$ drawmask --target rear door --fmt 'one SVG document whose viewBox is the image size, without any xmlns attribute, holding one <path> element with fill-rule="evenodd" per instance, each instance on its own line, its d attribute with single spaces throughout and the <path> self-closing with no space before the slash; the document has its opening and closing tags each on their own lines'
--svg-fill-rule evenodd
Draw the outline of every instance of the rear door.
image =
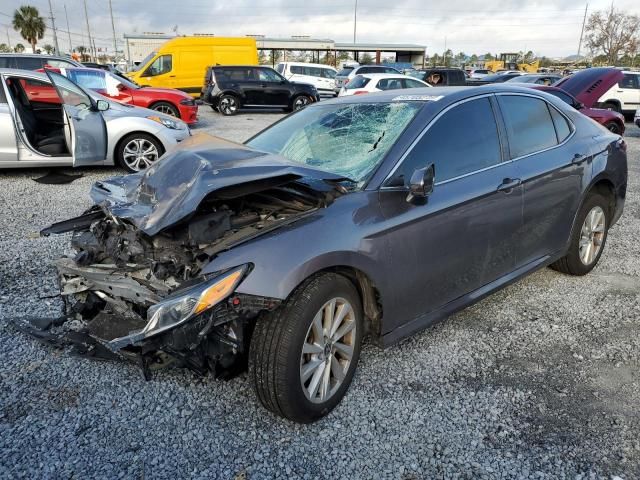
<svg viewBox="0 0 640 480">
<path fill-rule="evenodd" d="M 79 166 L 100 164 L 105 160 L 107 151 L 107 138 L 106 125 L 102 113 L 98 111 L 91 97 L 77 85 L 70 80 L 60 74 L 45 70 L 47 75 L 55 87 L 62 101 L 67 120 L 71 131 L 71 142 L 70 149 L 73 154 L 73 166 Z"/>
<path fill-rule="evenodd" d="M 632 73 L 625 73 L 623 78 L 614 88 L 618 97 L 621 101 L 623 111 L 631 111 L 635 112 L 636 109 L 640 108 L 640 74 Z"/>
<path fill-rule="evenodd" d="M 524 191 L 523 223 L 518 250 L 518 262 L 520 266 L 539 260 L 563 250 L 567 243 L 584 186 L 591 174 L 591 155 L 586 142 L 570 141 L 574 133 L 574 126 L 554 107 L 539 97 L 508 94 L 500 94 L 498 98 L 505 121 L 511 159 L 523 184 Z"/>
</svg>

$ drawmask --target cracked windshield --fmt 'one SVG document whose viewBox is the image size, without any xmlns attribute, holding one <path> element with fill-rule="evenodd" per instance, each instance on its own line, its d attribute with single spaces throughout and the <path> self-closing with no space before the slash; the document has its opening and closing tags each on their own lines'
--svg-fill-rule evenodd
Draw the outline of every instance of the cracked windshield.
<svg viewBox="0 0 640 480">
<path fill-rule="evenodd" d="M 341 175 L 361 184 L 375 168 L 423 104 L 418 102 L 405 103 L 387 103 L 324 105 L 306 109 L 297 114 L 287 118 L 251 140 L 247 144 L 252 147 L 266 152 L 279 154 L 292 161 Z"/>
</svg>

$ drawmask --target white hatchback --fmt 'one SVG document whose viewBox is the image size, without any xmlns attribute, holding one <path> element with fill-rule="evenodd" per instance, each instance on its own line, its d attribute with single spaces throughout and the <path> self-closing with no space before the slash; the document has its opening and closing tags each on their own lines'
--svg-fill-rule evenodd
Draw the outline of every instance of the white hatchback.
<svg viewBox="0 0 640 480">
<path fill-rule="evenodd" d="M 398 74 L 364 74 L 357 75 L 340 90 L 339 96 L 344 96 L 364 94 L 382 91 L 415 88 L 431 87 L 431 85 L 421 80 L 404 75 Z"/>
<path fill-rule="evenodd" d="M 282 62 L 277 65 L 276 70 L 291 82 L 305 83 L 310 84 L 315 86 L 320 96 L 335 96 L 335 79 L 337 70 L 329 65 L 297 62 Z"/>
</svg>

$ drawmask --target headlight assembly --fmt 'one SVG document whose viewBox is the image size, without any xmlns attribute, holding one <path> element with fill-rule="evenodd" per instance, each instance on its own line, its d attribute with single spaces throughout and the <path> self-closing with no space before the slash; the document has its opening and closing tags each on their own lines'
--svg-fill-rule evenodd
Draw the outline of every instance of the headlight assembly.
<svg viewBox="0 0 640 480">
<path fill-rule="evenodd" d="M 151 120 L 161 124 L 168 128 L 177 130 L 181 129 L 181 127 L 179 123 L 173 120 L 164 117 L 156 116 L 149 116 L 145 118 L 147 118 Z"/>
<path fill-rule="evenodd" d="M 145 337 L 157 334 L 179 325 L 211 308 L 231 295 L 242 279 L 247 269 L 246 265 L 231 270 L 219 276 L 166 299 L 150 307 L 147 312 L 147 324 L 140 333 Z"/>
</svg>

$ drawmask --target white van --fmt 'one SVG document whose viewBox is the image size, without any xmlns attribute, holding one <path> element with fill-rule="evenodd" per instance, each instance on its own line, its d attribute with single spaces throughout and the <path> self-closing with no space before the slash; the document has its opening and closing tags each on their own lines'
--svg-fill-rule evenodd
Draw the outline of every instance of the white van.
<svg viewBox="0 0 640 480">
<path fill-rule="evenodd" d="M 282 62 L 277 65 L 276 70 L 286 78 L 292 82 L 307 83 L 315 86 L 321 96 L 336 96 L 335 87 L 335 77 L 337 72 L 335 68 L 322 64 L 305 63 L 299 62 Z"/>
</svg>

